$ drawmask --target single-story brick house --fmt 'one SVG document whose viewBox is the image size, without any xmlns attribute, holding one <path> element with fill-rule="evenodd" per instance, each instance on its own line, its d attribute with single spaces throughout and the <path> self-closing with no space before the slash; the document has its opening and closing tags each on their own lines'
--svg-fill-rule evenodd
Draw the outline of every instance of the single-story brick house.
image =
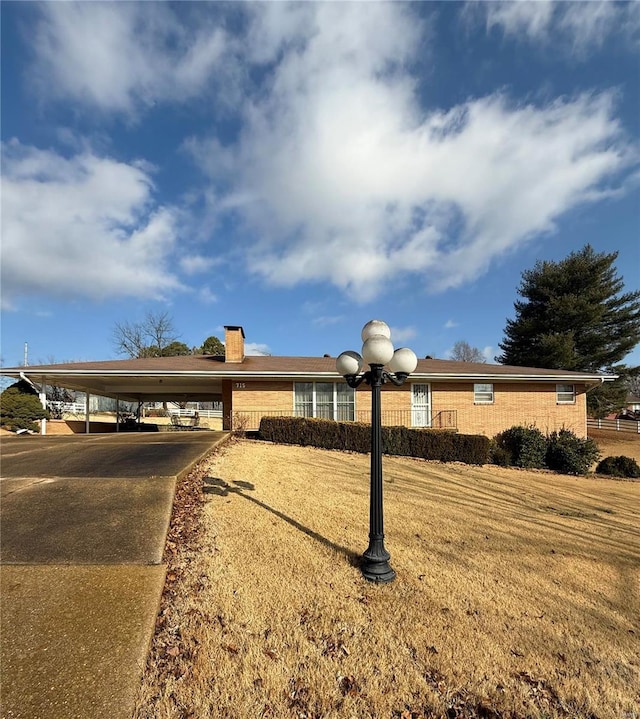
<svg viewBox="0 0 640 719">
<path fill-rule="evenodd" d="M 223 428 L 257 429 L 261 416 L 305 416 L 351 421 L 370 421 L 371 393 L 367 384 L 351 390 L 337 371 L 333 357 L 245 356 L 243 327 L 225 326 L 225 356 L 202 355 L 56 364 L 2 369 L 3 374 L 14 377 L 24 377 L 36 385 L 53 384 L 84 392 L 132 401 L 223 401 Z M 382 388 L 382 424 L 444 429 L 490 436 L 516 424 L 535 425 L 545 433 L 564 427 L 586 437 L 586 394 L 590 389 L 615 378 L 608 375 L 423 358 L 402 387 L 386 384 Z"/>
</svg>

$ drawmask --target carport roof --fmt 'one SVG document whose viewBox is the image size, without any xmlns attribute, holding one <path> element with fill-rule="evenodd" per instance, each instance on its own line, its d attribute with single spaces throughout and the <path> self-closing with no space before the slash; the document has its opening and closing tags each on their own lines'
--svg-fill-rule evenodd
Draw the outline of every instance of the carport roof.
<svg viewBox="0 0 640 719">
<path fill-rule="evenodd" d="M 17 377 L 24 376 L 37 383 L 44 382 L 94 394 L 146 401 L 198 399 L 202 401 L 220 399 L 223 379 L 334 380 L 339 378 L 333 357 L 246 356 L 242 362 L 227 362 L 223 356 L 201 355 L 182 356 L 54 364 L 23 367 L 2 368 L 0 372 L 6 376 Z M 430 381 L 456 381 L 493 382 L 498 380 L 515 382 L 548 381 L 595 384 L 614 379 L 613 375 L 479 363 L 467 363 L 450 360 L 422 359 L 411 377 L 415 380 Z"/>
</svg>

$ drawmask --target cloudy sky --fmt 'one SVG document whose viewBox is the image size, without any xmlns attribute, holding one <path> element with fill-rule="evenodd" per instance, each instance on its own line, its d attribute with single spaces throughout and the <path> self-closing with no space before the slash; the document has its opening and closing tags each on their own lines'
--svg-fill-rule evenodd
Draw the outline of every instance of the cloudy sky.
<svg viewBox="0 0 640 719">
<path fill-rule="evenodd" d="M 114 322 L 140 321 L 148 311 L 169 311 L 182 341 L 195 346 L 227 324 L 243 324 L 250 347 L 277 354 L 314 355 L 358 348 L 360 328 L 371 317 L 390 323 L 397 344 L 411 345 L 420 356 L 446 357 L 455 341 L 464 339 L 494 358 L 523 272 L 540 259 L 558 260 L 589 242 L 599 251 L 619 251 L 617 266 L 628 289 L 640 289 L 640 76 L 640 3 L 523 1 L 510 3 L 312 3 L 174 3 L 2 3 L 2 358 L 5 365 L 22 364 L 24 343 L 29 342 L 29 362 L 117 358 L 111 338 Z"/>
</svg>

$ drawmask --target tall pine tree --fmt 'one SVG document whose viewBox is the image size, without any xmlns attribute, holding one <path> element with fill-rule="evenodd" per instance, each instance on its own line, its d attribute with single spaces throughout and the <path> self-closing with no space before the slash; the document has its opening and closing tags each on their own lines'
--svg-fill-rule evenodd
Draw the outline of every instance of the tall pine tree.
<svg viewBox="0 0 640 719">
<path fill-rule="evenodd" d="M 640 340 L 640 291 L 623 292 L 624 284 L 614 266 L 618 253 L 597 253 L 588 245 L 559 262 L 543 261 L 523 273 L 518 293 L 524 299 L 514 302 L 515 320 L 507 319 L 505 338 L 499 346 L 503 353 L 495 360 L 510 365 L 597 372 L 606 371 L 622 374 L 621 380 L 590 392 L 588 402 L 591 412 L 599 417 L 623 405 L 625 392 L 623 379 L 629 369 L 620 363 Z"/>
</svg>

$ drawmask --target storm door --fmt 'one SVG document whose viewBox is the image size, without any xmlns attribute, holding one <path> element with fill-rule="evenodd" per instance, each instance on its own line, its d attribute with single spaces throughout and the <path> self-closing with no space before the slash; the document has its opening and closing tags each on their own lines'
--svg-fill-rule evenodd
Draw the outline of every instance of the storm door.
<svg viewBox="0 0 640 719">
<path fill-rule="evenodd" d="M 411 408 L 412 410 L 412 426 L 417 427 L 431 427 L 431 393 L 429 384 L 412 384 Z"/>
</svg>

